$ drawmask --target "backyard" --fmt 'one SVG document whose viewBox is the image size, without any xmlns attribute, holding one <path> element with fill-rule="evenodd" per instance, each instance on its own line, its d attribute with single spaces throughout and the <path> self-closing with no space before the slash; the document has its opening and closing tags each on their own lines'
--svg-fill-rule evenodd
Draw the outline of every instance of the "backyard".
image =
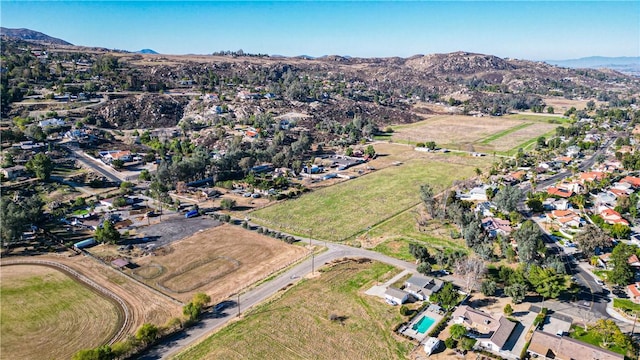
<svg viewBox="0 0 640 360">
<path fill-rule="evenodd" d="M 376 280 L 383 281 L 398 273 L 397 269 L 378 262 L 349 260 L 322 269 L 319 276 L 304 280 L 272 300 L 253 309 L 239 321 L 230 324 L 205 340 L 180 354 L 174 359 L 385 359 L 404 359 L 414 345 L 408 340 L 398 337 L 391 329 L 402 320 L 397 307 L 392 307 L 377 298 L 362 295 L 362 290 L 369 288 Z"/>
</svg>

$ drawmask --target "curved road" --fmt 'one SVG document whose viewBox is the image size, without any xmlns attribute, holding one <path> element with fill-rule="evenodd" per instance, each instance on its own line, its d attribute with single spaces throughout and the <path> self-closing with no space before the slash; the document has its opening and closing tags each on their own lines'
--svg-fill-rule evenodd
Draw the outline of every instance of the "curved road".
<svg viewBox="0 0 640 360">
<path fill-rule="evenodd" d="M 356 248 L 334 243 L 326 243 L 327 251 L 318 254 L 299 263 L 272 280 L 264 283 L 240 295 L 239 298 L 240 310 L 237 305 L 238 297 L 233 297 L 234 306 L 216 315 L 206 313 L 200 323 L 193 327 L 189 328 L 170 337 L 153 347 L 139 357 L 139 359 L 167 359 L 178 352 L 195 343 L 215 330 L 223 326 L 241 312 L 264 301 L 286 287 L 297 282 L 301 278 L 311 273 L 313 263 L 315 269 L 333 260 L 345 257 L 364 257 L 383 262 L 407 270 L 416 272 L 416 265 L 368 250 Z"/>
</svg>

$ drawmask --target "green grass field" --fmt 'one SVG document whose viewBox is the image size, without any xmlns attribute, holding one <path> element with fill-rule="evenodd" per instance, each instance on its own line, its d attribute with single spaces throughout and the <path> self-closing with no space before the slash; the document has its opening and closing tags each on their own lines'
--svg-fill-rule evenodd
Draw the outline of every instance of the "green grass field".
<svg viewBox="0 0 640 360">
<path fill-rule="evenodd" d="M 239 321 L 229 325 L 200 343 L 176 356 L 174 360 L 219 359 L 405 359 L 413 346 L 412 342 L 393 335 L 392 328 L 402 320 L 397 307 L 391 307 L 378 298 L 367 296 L 362 293 L 378 280 L 383 281 L 398 273 L 397 269 L 382 263 L 360 263 L 349 261 L 324 270 L 319 277 L 303 280 L 279 297 L 252 310 Z M 335 321 L 328 320 L 332 313 L 343 319 Z"/>
<path fill-rule="evenodd" d="M 525 114 L 511 114 L 503 116 L 503 118 L 510 119 L 521 120 L 532 121 L 545 122 L 556 123 L 561 124 L 570 122 L 570 119 L 563 117 L 559 115 L 547 115 Z"/>
<path fill-rule="evenodd" d="M 116 305 L 61 272 L 47 267 L 27 265 L 2 266 L 2 281 L 0 287 L 2 306 L 0 312 L 0 351 L 2 358 L 21 359 L 68 359 L 79 349 L 95 347 L 106 343 L 117 329 L 120 319 Z"/>
<path fill-rule="evenodd" d="M 503 131 L 494 134 L 486 138 L 481 140 L 480 143 L 486 145 L 493 141 L 510 134 L 514 132 L 532 125 L 532 123 L 523 123 Z"/>
<path fill-rule="evenodd" d="M 451 184 L 452 180 L 467 178 L 474 175 L 475 166 L 435 161 L 424 159 L 413 159 L 398 167 L 389 167 L 364 176 L 306 194 L 297 199 L 282 202 L 250 213 L 252 220 L 262 225 L 303 236 L 310 236 L 321 240 L 340 241 L 354 236 L 365 231 L 379 223 L 419 203 L 419 186 L 428 183 L 438 192 Z"/>
<path fill-rule="evenodd" d="M 622 299 L 616 298 L 615 297 L 613 307 L 621 309 L 625 311 L 636 311 L 640 312 L 640 304 L 635 303 L 630 300 L 626 299 Z"/>
</svg>

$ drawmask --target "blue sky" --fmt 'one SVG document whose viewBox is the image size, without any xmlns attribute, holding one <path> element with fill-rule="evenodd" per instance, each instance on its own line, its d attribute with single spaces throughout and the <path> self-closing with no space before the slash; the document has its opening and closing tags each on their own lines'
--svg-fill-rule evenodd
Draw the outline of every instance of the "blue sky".
<svg viewBox="0 0 640 360">
<path fill-rule="evenodd" d="M 135 51 L 147 47 L 166 54 L 205 54 L 221 50 L 239 50 L 254 53 L 319 56 L 333 54 L 367 57 L 410 56 L 416 54 L 442 53 L 461 50 L 531 60 L 576 58 L 590 56 L 640 56 L 640 1 L 508 1 L 414 1 L 410 2 L 352 1 L 347 2 L 317 1 L 290 2 L 286 1 L 221 1 L 11 1 L 1 0 L 0 20 L 3 27 L 33 29 L 78 45 L 94 46 Z"/>
</svg>

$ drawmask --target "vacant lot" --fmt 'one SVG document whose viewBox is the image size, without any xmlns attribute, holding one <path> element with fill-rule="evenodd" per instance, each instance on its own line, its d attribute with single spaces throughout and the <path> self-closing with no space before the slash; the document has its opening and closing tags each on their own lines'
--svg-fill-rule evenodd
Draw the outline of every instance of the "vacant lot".
<svg viewBox="0 0 640 360">
<path fill-rule="evenodd" d="M 121 321 L 118 308 L 115 304 L 58 270 L 43 266 L 29 265 L 2 266 L 0 290 L 2 305 L 0 315 L 1 322 L 0 352 L 4 359 L 67 359 L 80 349 L 94 347 L 104 344 L 113 336 L 118 329 Z"/>
<path fill-rule="evenodd" d="M 420 203 L 419 189 L 422 184 L 428 183 L 439 191 L 450 185 L 452 180 L 467 178 L 474 175 L 475 166 L 431 160 L 424 158 L 415 158 L 399 166 L 392 166 L 352 180 L 306 194 L 297 199 L 278 203 L 251 213 L 252 220 L 267 226 L 300 235 L 309 236 L 323 240 L 340 241 L 356 235 L 394 215 Z"/>
<path fill-rule="evenodd" d="M 367 289 L 377 280 L 384 281 L 399 272 L 392 267 L 381 263 L 347 261 L 324 270 L 319 277 L 304 280 L 275 299 L 254 309 L 241 320 L 229 325 L 197 345 L 178 355 L 176 359 L 363 359 L 405 359 L 409 351 L 413 346 L 408 340 L 394 336 L 392 327 L 401 321 L 397 307 L 392 307 L 377 298 L 366 296 L 362 292 Z M 332 321 L 328 318 L 335 313 L 337 320 Z"/>
<path fill-rule="evenodd" d="M 441 147 L 469 151 L 506 153 L 531 144 L 536 138 L 553 130 L 557 126 L 548 121 L 553 118 L 548 116 L 518 115 L 499 117 L 476 117 L 457 115 L 439 115 L 414 124 L 397 126 L 391 140 L 402 142 L 408 142 L 414 144 L 420 142 L 433 141 Z M 562 120 L 555 117 L 554 122 Z"/>
<path fill-rule="evenodd" d="M 205 292 L 211 296 L 213 301 L 219 301 L 248 286 L 266 277 L 275 271 L 306 255 L 308 251 L 301 247 L 285 243 L 236 226 L 226 224 L 199 232 L 187 238 L 173 243 L 152 257 L 148 256 L 135 261 L 139 267 L 128 271 L 142 281 L 180 300 L 188 301 L 195 292 Z"/>
</svg>

